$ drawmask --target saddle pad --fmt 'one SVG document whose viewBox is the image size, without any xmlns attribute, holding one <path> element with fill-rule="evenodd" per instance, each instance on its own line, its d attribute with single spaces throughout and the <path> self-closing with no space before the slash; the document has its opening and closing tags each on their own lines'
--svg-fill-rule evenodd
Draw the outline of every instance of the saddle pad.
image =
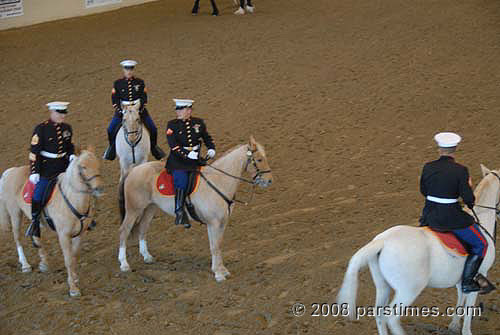
<svg viewBox="0 0 500 335">
<path fill-rule="evenodd" d="M 173 180 L 173 176 L 163 169 L 161 173 L 156 177 L 156 181 L 155 183 L 156 187 L 156 191 L 162 196 L 171 197 L 175 196 L 174 184 Z M 195 179 L 190 188 L 188 194 L 192 194 L 196 192 L 198 188 L 200 181 L 200 174 L 196 173 Z"/>
<path fill-rule="evenodd" d="M 32 201 L 33 194 L 35 189 L 35 184 L 34 184 L 28 180 L 27 180 L 22 190 L 22 196 L 25 203 L 31 205 Z M 50 194 L 47 199 L 43 199 L 43 206 L 44 206 L 50 202 L 55 191 L 55 187 L 56 183 L 53 183 L 48 186 L 50 193 Z"/>
<path fill-rule="evenodd" d="M 460 256 L 466 256 L 469 254 L 461 242 L 453 233 L 449 232 L 440 232 L 432 230 L 428 227 L 422 228 L 429 231 L 440 240 L 441 244 L 447 249 L 456 254 Z"/>
</svg>

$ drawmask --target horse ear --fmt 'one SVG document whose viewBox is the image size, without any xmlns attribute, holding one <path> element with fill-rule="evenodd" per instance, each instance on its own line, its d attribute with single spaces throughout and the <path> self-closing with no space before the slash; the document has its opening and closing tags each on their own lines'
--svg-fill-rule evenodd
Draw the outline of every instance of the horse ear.
<svg viewBox="0 0 500 335">
<path fill-rule="evenodd" d="M 253 135 L 250 135 L 249 144 L 251 150 L 254 151 L 257 149 L 257 145 L 255 139 Z"/>
<path fill-rule="evenodd" d="M 482 164 L 480 164 L 481 169 L 483 176 L 483 177 L 490 173 L 491 172 L 490 169 L 489 169 L 485 166 Z"/>
<path fill-rule="evenodd" d="M 95 147 L 92 145 L 88 145 L 86 150 L 92 153 L 95 153 Z"/>
</svg>

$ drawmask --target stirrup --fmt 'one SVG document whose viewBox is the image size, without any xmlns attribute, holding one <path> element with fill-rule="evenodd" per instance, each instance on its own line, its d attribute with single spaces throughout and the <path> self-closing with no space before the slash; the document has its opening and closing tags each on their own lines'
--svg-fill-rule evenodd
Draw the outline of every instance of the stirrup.
<svg viewBox="0 0 500 335">
<path fill-rule="evenodd" d="M 474 279 L 475 281 L 478 285 L 480 287 L 479 294 L 483 294 L 481 295 L 487 294 L 496 289 L 495 285 L 489 281 L 486 277 L 481 274 L 477 274 Z"/>
</svg>

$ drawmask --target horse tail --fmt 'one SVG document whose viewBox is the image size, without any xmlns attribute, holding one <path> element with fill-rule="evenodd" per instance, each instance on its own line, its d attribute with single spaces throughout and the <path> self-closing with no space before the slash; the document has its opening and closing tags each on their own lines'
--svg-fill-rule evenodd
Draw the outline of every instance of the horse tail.
<svg viewBox="0 0 500 335">
<path fill-rule="evenodd" d="M 367 265 L 369 261 L 377 256 L 384 246 L 384 242 L 381 238 L 376 240 L 373 240 L 356 252 L 350 260 L 348 266 L 341 288 L 337 296 L 337 301 L 339 308 L 347 308 L 348 314 L 347 316 L 352 320 L 356 317 L 356 299 L 358 284 L 358 274 L 361 268 Z"/>
<path fill-rule="evenodd" d="M 120 181 L 119 186 L 119 193 L 118 197 L 120 214 L 121 219 L 120 224 L 121 222 L 122 224 L 126 214 L 125 193 L 125 185 L 126 179 L 128 175 L 128 170 L 123 176 Z"/>
</svg>

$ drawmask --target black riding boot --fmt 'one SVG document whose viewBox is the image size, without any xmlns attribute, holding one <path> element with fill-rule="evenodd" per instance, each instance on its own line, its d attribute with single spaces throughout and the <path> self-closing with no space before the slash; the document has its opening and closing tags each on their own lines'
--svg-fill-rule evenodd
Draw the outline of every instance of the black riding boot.
<svg viewBox="0 0 500 335">
<path fill-rule="evenodd" d="M 108 133 L 108 137 L 109 145 L 105 152 L 103 156 L 104 159 L 112 161 L 116 158 L 116 151 L 115 144 L 116 136 L 121 126 L 119 123 L 118 126 L 114 129 L 113 129 L 111 133 Z"/>
<path fill-rule="evenodd" d="M 199 1 L 201 0 L 195 0 L 194 5 L 192 9 L 192 15 L 197 15 L 199 10 Z"/>
<path fill-rule="evenodd" d="M 462 280 L 462 291 L 465 293 L 475 292 L 480 291 L 481 287 L 479 285 L 475 280 L 475 277 L 482 261 L 481 257 L 477 255 L 469 255 L 465 263 L 464 268 Z"/>
<path fill-rule="evenodd" d="M 177 225 L 182 224 L 186 228 L 190 228 L 192 224 L 190 224 L 184 207 L 186 195 L 186 191 L 182 189 L 176 189 L 175 192 L 176 192 L 175 197 L 175 212 L 176 216 L 175 223 Z"/>
<path fill-rule="evenodd" d="M 35 237 L 40 238 L 40 221 L 41 207 L 40 202 L 34 201 L 32 201 L 32 209 L 31 207 L 32 215 L 32 221 L 26 232 L 26 236 L 29 237 Z"/>
<path fill-rule="evenodd" d="M 160 160 L 167 155 L 165 153 L 157 144 L 157 132 L 153 131 L 152 131 L 148 129 L 150 133 L 150 137 L 151 151 L 152 155 L 158 160 Z"/>
<path fill-rule="evenodd" d="M 215 0 L 211 0 L 211 4 L 213 9 L 212 16 L 217 16 L 219 15 L 219 11 L 216 5 Z"/>
</svg>

